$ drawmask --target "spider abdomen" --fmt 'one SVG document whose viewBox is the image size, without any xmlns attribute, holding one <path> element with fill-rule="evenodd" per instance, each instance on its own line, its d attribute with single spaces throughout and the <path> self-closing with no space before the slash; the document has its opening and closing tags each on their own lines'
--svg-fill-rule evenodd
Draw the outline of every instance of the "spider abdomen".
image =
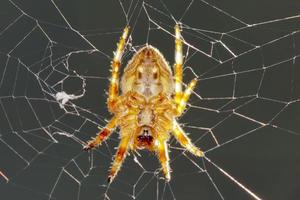
<svg viewBox="0 0 300 200">
<path fill-rule="evenodd" d="M 162 54 L 154 46 L 148 45 L 139 50 L 135 55 L 129 62 L 124 70 L 124 73 L 122 77 L 121 85 L 123 94 L 128 92 L 132 91 L 136 92 L 148 99 L 157 95 L 160 93 L 165 93 L 169 95 L 173 92 L 174 86 L 172 74 L 170 67 Z"/>
</svg>

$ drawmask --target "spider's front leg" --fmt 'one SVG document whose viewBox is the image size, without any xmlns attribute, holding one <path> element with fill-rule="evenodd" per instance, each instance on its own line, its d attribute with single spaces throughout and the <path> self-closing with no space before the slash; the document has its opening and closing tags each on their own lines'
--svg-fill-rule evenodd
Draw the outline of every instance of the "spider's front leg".
<svg viewBox="0 0 300 200">
<path fill-rule="evenodd" d="M 88 141 L 87 145 L 83 147 L 83 150 L 89 150 L 94 148 L 98 146 L 106 139 L 110 136 L 113 130 L 116 126 L 117 125 L 116 120 L 117 122 L 117 117 L 115 116 L 109 121 L 105 128 L 104 127 L 93 140 Z"/>
<path fill-rule="evenodd" d="M 170 166 L 168 145 L 169 135 L 169 131 L 171 130 L 172 126 L 173 116 L 171 112 L 170 113 L 172 106 L 173 105 L 168 102 L 161 102 L 156 108 L 157 111 L 159 111 L 156 115 L 156 122 L 154 131 L 156 136 L 154 143 L 155 150 L 158 158 L 160 162 L 164 176 L 166 181 L 170 181 L 171 177 L 170 175 L 171 171 Z"/>
<path fill-rule="evenodd" d="M 108 108 L 111 110 L 116 101 L 118 97 L 119 87 L 119 72 L 121 64 L 121 61 L 125 46 L 127 37 L 128 37 L 129 28 L 130 27 L 126 26 L 120 39 L 118 44 L 117 45 L 117 49 L 114 53 L 114 57 L 112 62 L 111 65 L 112 69 L 112 73 L 110 82 L 108 98 Z"/>
<path fill-rule="evenodd" d="M 157 141 L 157 155 L 162 167 L 162 170 L 165 177 L 166 181 L 170 181 L 171 177 L 170 174 L 171 170 L 169 164 L 169 155 L 167 143 L 166 141 L 159 139 Z"/>
<path fill-rule="evenodd" d="M 181 128 L 179 124 L 174 120 L 174 124 L 172 132 L 177 141 L 186 149 L 193 154 L 199 157 L 204 157 L 205 155 L 203 151 L 202 151 L 193 144 L 189 138 L 184 132 Z"/>
<path fill-rule="evenodd" d="M 112 165 L 111 168 L 108 178 L 108 183 L 112 182 L 115 177 L 119 171 L 121 167 L 123 162 L 125 159 L 130 146 L 129 144 L 131 139 L 131 135 L 129 131 L 128 133 L 122 133 L 121 136 L 121 140 Z"/>
</svg>

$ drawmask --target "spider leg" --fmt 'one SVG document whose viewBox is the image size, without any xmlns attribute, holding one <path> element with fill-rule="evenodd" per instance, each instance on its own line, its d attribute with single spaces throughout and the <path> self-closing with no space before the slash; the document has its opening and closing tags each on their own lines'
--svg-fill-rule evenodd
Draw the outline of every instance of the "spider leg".
<svg viewBox="0 0 300 200">
<path fill-rule="evenodd" d="M 174 127 L 172 132 L 176 139 L 183 147 L 196 156 L 200 157 L 204 157 L 204 152 L 202 151 L 198 148 L 191 142 L 189 138 L 184 132 L 181 128 L 179 124 L 174 120 Z"/>
<path fill-rule="evenodd" d="M 103 128 L 93 140 L 88 141 L 87 145 L 83 147 L 83 150 L 89 150 L 94 148 L 98 146 L 111 135 L 112 131 L 112 129 L 114 129 L 116 125 L 116 117 L 113 117 L 108 123 L 105 128 Z"/>
<path fill-rule="evenodd" d="M 174 99 L 176 104 L 179 104 L 181 96 L 182 96 L 182 84 L 183 68 L 182 70 L 183 64 L 183 60 L 182 45 L 182 41 L 181 36 L 180 29 L 178 24 L 176 24 L 175 29 L 175 61 L 174 68 L 175 86 L 175 94 Z"/>
<path fill-rule="evenodd" d="M 108 183 L 112 182 L 115 177 L 120 169 L 125 158 L 127 154 L 129 145 L 130 137 L 130 135 L 125 135 L 127 136 L 123 136 L 123 138 L 121 140 L 117 151 L 112 165 L 111 168 L 108 178 Z"/>
<path fill-rule="evenodd" d="M 169 181 L 170 181 L 171 178 L 170 173 L 169 158 L 168 147 L 166 141 L 165 142 L 161 140 L 157 140 L 157 155 L 162 167 L 162 170 L 164 174 L 166 180 Z"/>
<path fill-rule="evenodd" d="M 186 105 L 193 90 L 196 85 L 197 81 L 196 77 L 195 79 L 192 80 L 188 85 L 179 101 L 179 102 L 176 109 L 177 113 L 177 116 L 180 116 L 182 114 L 186 107 Z"/>
<path fill-rule="evenodd" d="M 124 29 L 123 33 L 117 45 L 117 49 L 114 53 L 114 57 L 112 62 L 111 65 L 112 69 L 112 73 L 110 83 L 109 89 L 108 106 L 109 108 L 113 107 L 113 106 L 118 96 L 119 86 L 119 69 L 121 64 L 121 60 L 123 53 L 126 41 L 126 40 L 128 36 L 129 27 L 127 25 Z"/>
</svg>

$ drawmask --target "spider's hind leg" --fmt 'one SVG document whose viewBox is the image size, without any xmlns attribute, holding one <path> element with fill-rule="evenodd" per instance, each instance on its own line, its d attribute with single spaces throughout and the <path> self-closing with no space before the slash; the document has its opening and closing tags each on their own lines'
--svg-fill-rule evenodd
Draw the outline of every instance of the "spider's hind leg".
<svg viewBox="0 0 300 200">
<path fill-rule="evenodd" d="M 127 38 L 128 36 L 129 28 L 127 25 L 124 29 L 123 33 L 117 45 L 117 49 L 114 53 L 114 57 L 112 62 L 111 65 L 112 69 L 112 73 L 110 83 L 109 90 L 108 103 L 108 107 L 111 108 L 112 108 L 118 96 L 119 88 L 119 69 L 121 65 L 121 61 Z"/>
<path fill-rule="evenodd" d="M 182 114 L 184 111 L 186 107 L 186 105 L 194 88 L 195 88 L 197 81 L 196 77 L 195 79 L 194 79 L 189 83 L 181 97 L 178 104 L 176 109 L 177 113 L 177 116 L 183 115 Z"/>
<path fill-rule="evenodd" d="M 179 104 L 181 96 L 182 96 L 182 90 L 183 64 L 183 58 L 182 41 L 180 28 L 178 24 L 176 24 L 175 29 L 175 61 L 174 68 L 175 86 L 175 94 L 174 99 L 177 105 Z"/>
<path fill-rule="evenodd" d="M 175 61 L 174 68 L 175 88 L 175 93 L 174 100 L 176 104 L 177 108 L 177 116 L 180 116 L 183 112 L 186 106 L 186 104 L 189 98 L 191 93 L 195 86 L 197 81 L 196 79 L 193 79 L 188 85 L 184 92 L 182 92 L 183 78 L 183 58 L 184 60 L 182 42 L 183 39 L 181 33 L 180 26 L 176 23 L 175 30 Z"/>
</svg>

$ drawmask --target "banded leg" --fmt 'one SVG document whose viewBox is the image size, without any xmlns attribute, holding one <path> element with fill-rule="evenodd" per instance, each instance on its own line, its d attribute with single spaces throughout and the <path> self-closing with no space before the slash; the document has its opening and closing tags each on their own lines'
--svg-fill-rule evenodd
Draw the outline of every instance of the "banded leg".
<svg viewBox="0 0 300 200">
<path fill-rule="evenodd" d="M 129 145 L 130 137 L 129 135 L 125 136 L 121 139 L 121 140 L 117 151 L 112 165 L 109 174 L 108 179 L 108 183 L 112 182 L 115 177 L 120 169 L 124 160 L 126 157 L 128 150 Z"/>
<path fill-rule="evenodd" d="M 83 150 L 89 150 L 94 148 L 98 146 L 111 135 L 113 129 L 115 128 L 116 124 L 116 117 L 113 117 L 108 123 L 105 128 L 104 127 L 93 140 L 88 141 L 87 145 L 85 146 L 84 146 Z"/>
<path fill-rule="evenodd" d="M 189 138 L 184 132 L 181 128 L 179 124 L 175 121 L 174 123 L 173 134 L 178 142 L 186 149 L 190 152 L 196 156 L 200 157 L 204 157 L 204 152 L 202 151 L 198 148 L 191 142 Z"/>
<path fill-rule="evenodd" d="M 186 105 L 192 92 L 196 85 L 197 81 L 196 77 L 195 79 L 192 80 L 188 85 L 181 97 L 178 104 L 176 109 L 177 111 L 177 116 L 180 116 L 182 114 L 186 107 Z"/>
<path fill-rule="evenodd" d="M 110 81 L 109 92 L 108 103 L 108 107 L 111 108 L 114 104 L 118 95 L 119 87 L 119 69 L 121 64 L 121 60 L 128 35 L 129 28 L 130 27 L 126 26 L 120 39 L 118 44 L 117 45 L 117 49 L 114 53 L 114 57 L 112 63 L 111 62 L 112 72 L 112 76 Z"/>
<path fill-rule="evenodd" d="M 170 173 L 169 158 L 168 148 L 167 143 L 162 141 L 163 140 L 159 140 L 157 150 L 157 155 L 162 167 L 162 170 L 165 177 L 166 181 L 170 181 L 171 178 Z"/>
<path fill-rule="evenodd" d="M 174 68 L 175 86 L 175 95 L 174 99 L 176 104 L 179 104 L 180 99 L 182 95 L 182 87 L 183 65 L 183 61 L 182 44 L 181 35 L 179 26 L 178 23 L 175 27 L 175 61 Z"/>
</svg>

